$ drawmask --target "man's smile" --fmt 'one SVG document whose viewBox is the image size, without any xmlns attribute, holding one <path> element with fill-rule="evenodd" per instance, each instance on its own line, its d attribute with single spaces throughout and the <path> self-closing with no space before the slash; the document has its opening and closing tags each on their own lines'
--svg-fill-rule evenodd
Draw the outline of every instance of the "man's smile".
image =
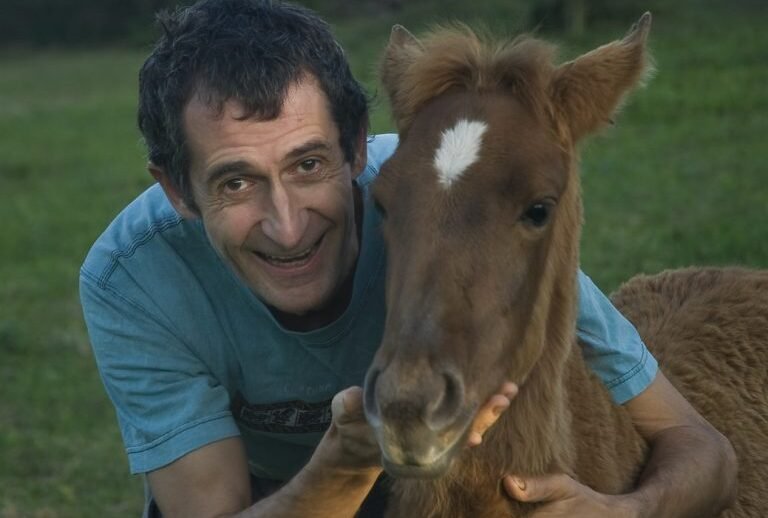
<svg viewBox="0 0 768 518">
<path fill-rule="evenodd" d="M 288 255 L 274 255 L 256 251 L 253 252 L 257 257 L 271 266 L 286 270 L 290 270 L 305 267 L 315 258 L 324 240 L 326 234 L 324 232 L 315 243 L 303 251 L 296 254 Z"/>
</svg>

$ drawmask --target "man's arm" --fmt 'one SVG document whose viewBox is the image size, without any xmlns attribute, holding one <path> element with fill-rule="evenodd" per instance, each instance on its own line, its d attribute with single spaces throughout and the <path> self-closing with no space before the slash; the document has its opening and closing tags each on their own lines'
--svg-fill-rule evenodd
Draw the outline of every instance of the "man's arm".
<svg viewBox="0 0 768 518">
<path fill-rule="evenodd" d="M 378 447 L 362 414 L 360 388 L 350 388 L 336 395 L 332 403 L 333 421 L 307 465 L 291 480 L 277 492 L 250 507 L 252 498 L 245 450 L 241 438 L 224 439 L 194 451 L 165 467 L 148 474 L 148 479 L 154 498 L 166 518 L 181 517 L 302 517 L 353 516 L 360 506 L 380 473 Z"/>
<path fill-rule="evenodd" d="M 735 453 L 729 441 L 697 413 L 660 371 L 648 389 L 626 404 L 635 426 L 651 447 L 651 457 L 643 472 L 637 491 L 630 496 L 638 502 L 639 516 L 660 517 L 700 517 L 717 514 L 734 501 L 736 495 L 737 475 L 737 461 Z"/>
<path fill-rule="evenodd" d="M 210 444 L 192 452 L 166 467 L 149 473 L 148 478 L 155 500 L 164 517 L 222 517 L 237 516 L 302 517 L 353 516 L 370 490 L 378 474 L 375 469 L 369 473 L 335 472 L 317 461 L 310 461 L 307 466 L 288 483 L 274 494 L 251 506 L 252 497 L 244 447 L 240 438 L 230 438 Z"/>
<path fill-rule="evenodd" d="M 251 504 L 251 491 L 244 444 L 239 436 L 215 442 L 193 451 L 164 467 L 148 473 L 147 478 L 155 501 L 165 517 L 190 516 L 210 517 L 233 514 Z"/>
<path fill-rule="evenodd" d="M 530 478 L 506 477 L 504 481 L 505 488 L 511 497 L 521 501 L 546 503 L 535 513 L 535 517 L 631 517 L 697 517 L 714 516 L 733 502 L 736 492 L 737 463 L 734 451 L 728 440 L 701 417 L 659 371 L 649 388 L 625 404 L 637 429 L 649 443 L 651 450 L 650 457 L 635 491 L 627 495 L 611 496 L 600 494 L 564 475 Z"/>
<path fill-rule="evenodd" d="M 313 518 L 354 516 L 373 486 L 380 473 L 380 450 L 362 411 L 362 390 L 358 387 L 352 387 L 337 394 L 332 401 L 332 423 L 307 465 L 284 486 L 272 495 L 250 506 L 252 499 L 245 450 L 241 438 L 224 439 L 194 451 L 165 467 L 148 474 L 149 484 L 156 501 L 165 518 L 182 517 L 235 517 L 243 518 L 266 517 L 274 518 L 287 517 Z M 468 439 L 468 447 L 481 444 L 482 436 L 508 406 L 517 393 L 517 386 L 506 382 L 478 412 Z"/>
</svg>

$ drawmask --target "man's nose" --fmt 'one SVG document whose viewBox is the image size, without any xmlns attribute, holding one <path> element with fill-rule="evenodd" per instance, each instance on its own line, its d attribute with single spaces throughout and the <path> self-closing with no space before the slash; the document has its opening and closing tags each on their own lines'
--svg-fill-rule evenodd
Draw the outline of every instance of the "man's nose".
<svg viewBox="0 0 768 518">
<path fill-rule="evenodd" d="M 277 182 L 272 185 L 270 199 L 270 209 L 262 222 L 262 229 L 264 234 L 287 251 L 293 251 L 300 243 L 308 224 L 308 212 L 282 183 Z"/>
</svg>

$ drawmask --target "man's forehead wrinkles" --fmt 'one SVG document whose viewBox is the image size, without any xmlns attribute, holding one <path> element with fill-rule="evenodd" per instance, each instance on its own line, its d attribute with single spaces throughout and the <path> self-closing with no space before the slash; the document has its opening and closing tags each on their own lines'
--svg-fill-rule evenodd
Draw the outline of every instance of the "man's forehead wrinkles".
<svg viewBox="0 0 768 518">
<path fill-rule="evenodd" d="M 318 138 L 313 138 L 307 142 L 299 145 L 290 150 L 285 154 L 285 158 L 288 159 L 298 158 L 309 153 L 318 151 L 325 152 L 330 152 L 334 149 L 332 145 L 324 139 Z"/>
</svg>

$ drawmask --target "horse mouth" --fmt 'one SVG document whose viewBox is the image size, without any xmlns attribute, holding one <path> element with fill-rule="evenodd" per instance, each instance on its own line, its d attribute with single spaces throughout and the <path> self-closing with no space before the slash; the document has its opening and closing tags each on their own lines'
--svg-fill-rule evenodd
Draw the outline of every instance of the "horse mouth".
<svg viewBox="0 0 768 518">
<path fill-rule="evenodd" d="M 435 435 L 429 434 L 429 438 L 422 436 L 421 439 L 409 445 L 403 443 L 401 435 L 396 441 L 380 440 L 382 465 L 385 471 L 390 475 L 397 478 L 414 478 L 431 479 L 438 478 L 446 474 L 466 441 L 467 430 L 465 428 L 462 432 L 450 435 L 451 439 L 444 436 L 440 439 Z"/>
</svg>

